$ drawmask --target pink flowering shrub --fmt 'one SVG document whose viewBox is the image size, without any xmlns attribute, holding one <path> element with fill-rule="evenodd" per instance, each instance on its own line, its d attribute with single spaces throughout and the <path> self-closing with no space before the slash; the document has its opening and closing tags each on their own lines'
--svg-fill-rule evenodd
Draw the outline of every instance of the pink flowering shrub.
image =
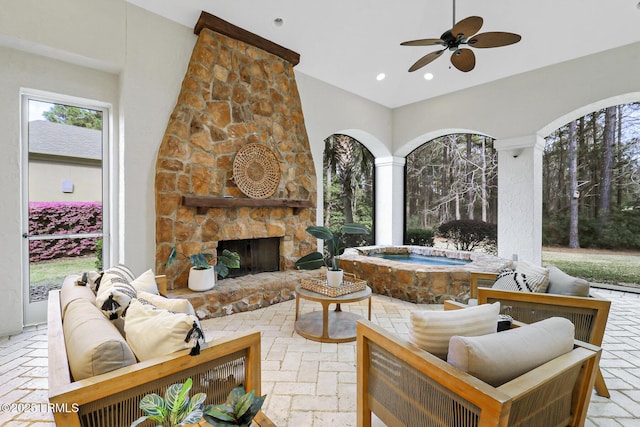
<svg viewBox="0 0 640 427">
<path fill-rule="evenodd" d="M 33 236 L 90 233 L 102 233 L 102 203 L 96 202 L 31 202 L 29 206 L 29 234 Z M 30 261 L 34 262 L 63 257 L 70 257 L 90 254 L 95 251 L 96 242 L 99 238 L 95 238 L 40 240 L 33 240 L 29 242 L 30 254 Z"/>
</svg>

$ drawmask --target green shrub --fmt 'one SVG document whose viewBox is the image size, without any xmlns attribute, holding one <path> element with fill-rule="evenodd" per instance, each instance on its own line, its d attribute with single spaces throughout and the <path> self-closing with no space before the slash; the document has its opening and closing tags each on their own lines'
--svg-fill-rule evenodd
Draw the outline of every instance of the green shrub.
<svg viewBox="0 0 640 427">
<path fill-rule="evenodd" d="M 438 235 L 454 243 L 457 250 L 467 251 L 471 251 L 478 247 L 491 248 L 495 246 L 497 242 L 497 225 L 477 220 L 454 220 L 441 224 L 438 228 Z"/>
<path fill-rule="evenodd" d="M 408 245 L 429 246 L 433 246 L 434 242 L 435 231 L 433 229 L 409 228 L 406 232 L 406 238 L 404 243 Z"/>
<path fill-rule="evenodd" d="M 96 241 L 95 253 L 96 259 L 95 263 L 95 267 L 97 271 L 102 271 L 103 269 L 103 241 L 101 238 Z"/>
</svg>

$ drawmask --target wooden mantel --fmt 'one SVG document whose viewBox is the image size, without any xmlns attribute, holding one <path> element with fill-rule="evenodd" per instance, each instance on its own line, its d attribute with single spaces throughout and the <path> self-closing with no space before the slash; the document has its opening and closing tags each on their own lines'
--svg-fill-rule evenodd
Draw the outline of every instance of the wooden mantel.
<svg viewBox="0 0 640 427">
<path fill-rule="evenodd" d="M 293 66 L 298 65 L 301 56 L 297 53 L 262 37 L 253 33 L 228 22 L 214 15 L 202 11 L 200 16 L 194 28 L 194 32 L 197 36 L 205 28 L 256 47 L 279 57 L 289 62 Z"/>
<path fill-rule="evenodd" d="M 263 199 L 241 198 L 220 197 L 198 196 L 182 196 L 182 202 L 183 206 L 198 208 L 198 214 L 205 214 L 207 209 L 212 208 L 247 207 L 290 207 L 294 209 L 294 214 L 297 214 L 298 210 L 302 208 L 312 208 L 315 206 L 313 202 L 309 200 L 275 199 Z"/>
</svg>

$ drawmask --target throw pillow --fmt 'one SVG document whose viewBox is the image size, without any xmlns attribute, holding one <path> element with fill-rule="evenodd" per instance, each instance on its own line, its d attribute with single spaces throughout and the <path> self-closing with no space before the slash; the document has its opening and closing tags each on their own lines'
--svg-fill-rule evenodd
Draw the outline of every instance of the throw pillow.
<svg viewBox="0 0 640 427">
<path fill-rule="evenodd" d="M 63 324 L 63 330 L 70 370 L 74 380 L 80 380 L 128 366 L 136 363 L 136 358 L 124 339 L 113 324 L 107 320 L 96 306 L 86 299 L 75 299 L 68 304 Z"/>
<path fill-rule="evenodd" d="M 569 275 L 553 265 L 548 265 L 547 267 L 549 271 L 549 286 L 546 293 L 554 294 L 585 297 L 588 297 L 590 292 L 590 287 L 589 282 L 583 279 L 574 277 Z"/>
<path fill-rule="evenodd" d="M 539 267 L 524 261 L 520 261 L 514 270 L 508 269 L 504 269 L 500 271 L 494 284 L 492 287 L 495 289 L 524 292 L 546 292 L 549 283 L 548 270 L 545 268 Z"/>
<path fill-rule="evenodd" d="M 104 272 L 98 290 L 96 297 L 96 306 L 101 309 L 105 316 L 111 320 L 115 320 L 124 316 L 131 300 L 136 297 L 137 293 L 135 288 L 130 284 L 136 278 L 131 271 L 123 266 L 118 266 Z"/>
<path fill-rule="evenodd" d="M 455 335 L 472 336 L 496 333 L 500 303 L 496 302 L 492 304 L 483 304 L 458 310 L 436 311 L 420 311 L 412 312 L 410 316 L 410 326 L 409 335 L 411 343 L 446 361 L 450 338 Z"/>
<path fill-rule="evenodd" d="M 177 298 L 168 298 L 143 291 L 138 291 L 137 298 L 142 301 L 143 300 L 159 308 L 174 312 L 196 315 L 192 305 L 187 299 Z"/>
<path fill-rule="evenodd" d="M 528 285 L 527 287 L 526 278 L 512 269 L 505 269 L 500 271 L 495 282 L 491 288 L 495 289 L 512 291 L 529 292 L 533 292 Z"/>
<path fill-rule="evenodd" d="M 546 292 L 549 282 L 549 272 L 547 268 L 534 265 L 526 261 L 518 261 L 516 265 L 515 271 L 523 275 L 533 290 L 532 292 L 539 292 L 543 293 Z"/>
<path fill-rule="evenodd" d="M 101 285 L 105 282 L 110 280 L 112 281 L 114 280 L 129 283 L 135 280 L 135 276 L 131 270 L 123 264 L 119 264 L 104 271 L 99 281 L 97 282 L 95 291 L 98 293 Z"/>
<path fill-rule="evenodd" d="M 149 293 L 158 295 L 159 293 L 156 281 L 154 272 L 150 269 L 143 273 L 130 283 L 135 288 L 137 292 L 143 291 Z"/>
<path fill-rule="evenodd" d="M 574 339 L 574 326 L 569 320 L 558 317 L 554 317 L 499 333 L 472 337 L 455 336 L 451 338 L 447 359 L 448 363 L 495 387 L 499 386 L 573 349 Z"/>
<path fill-rule="evenodd" d="M 204 341 L 204 335 L 198 320 L 195 316 L 183 313 L 176 313 L 156 307 L 137 299 L 132 299 L 127 314 L 124 327 L 127 341 L 139 361 L 143 361 L 173 353 L 180 350 L 191 349 L 191 355 L 199 354 L 200 348 Z"/>
</svg>

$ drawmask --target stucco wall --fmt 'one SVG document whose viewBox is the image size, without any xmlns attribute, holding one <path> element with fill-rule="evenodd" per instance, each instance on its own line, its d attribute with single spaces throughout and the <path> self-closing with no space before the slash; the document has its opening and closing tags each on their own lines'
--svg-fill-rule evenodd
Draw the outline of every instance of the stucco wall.
<svg viewBox="0 0 640 427">
<path fill-rule="evenodd" d="M 102 169 L 98 166 L 90 166 L 71 163 L 62 163 L 37 160 L 29 161 L 29 200 L 42 202 L 49 201 L 83 201 L 98 202 L 102 201 Z M 62 192 L 62 181 L 70 181 L 73 185 L 73 192 Z"/>
<path fill-rule="evenodd" d="M 0 261 L 0 270 L 3 276 L 0 285 L 0 336 L 22 329 L 22 249 L 24 241 L 21 236 L 22 231 L 21 168 L 20 125 L 20 98 L 21 88 L 28 88 L 44 90 L 80 97 L 100 100 L 111 103 L 117 108 L 118 79 L 115 75 L 86 68 L 6 48 L 0 47 L 0 116 L 1 140 L 2 156 L 0 156 L 0 182 L 2 186 L 3 201 L 0 210 L 0 239 L 2 246 Z"/>
</svg>

